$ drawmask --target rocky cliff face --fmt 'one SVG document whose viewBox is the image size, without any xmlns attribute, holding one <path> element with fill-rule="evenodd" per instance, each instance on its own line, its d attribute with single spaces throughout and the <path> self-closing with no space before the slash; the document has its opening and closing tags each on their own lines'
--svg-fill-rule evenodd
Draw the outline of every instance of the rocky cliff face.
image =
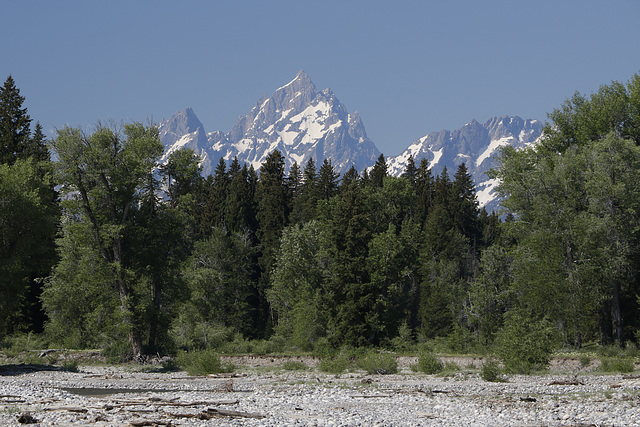
<svg viewBox="0 0 640 427">
<path fill-rule="evenodd" d="M 284 155 L 287 169 L 296 161 L 302 169 L 311 157 L 318 165 L 325 159 L 330 159 L 336 171 L 343 175 L 352 165 L 359 171 L 372 166 L 381 154 L 369 138 L 358 112 L 350 113 L 330 89 L 318 90 L 305 72 L 300 71 L 293 80 L 258 101 L 248 114 L 240 117 L 230 132 L 215 131 L 207 133 L 192 109 L 187 108 L 159 124 L 160 136 L 165 148 L 164 160 L 174 151 L 187 147 L 193 149 L 202 159 L 203 175 L 212 174 L 220 158 L 230 161 L 236 156 L 241 164 L 248 163 L 258 170 L 268 154 L 277 149 Z M 502 146 L 511 145 L 518 149 L 534 143 L 542 133 L 542 122 L 507 116 L 492 118 L 482 124 L 474 120 L 457 130 L 445 130 L 430 133 L 410 144 L 401 155 L 387 158 L 389 174 L 398 176 L 403 172 L 410 154 L 418 165 L 422 158 L 428 159 L 435 177 L 446 166 L 452 177 L 460 163 L 465 163 L 475 183 L 480 204 L 491 211 L 498 207 L 499 202 L 494 191 L 497 181 L 488 179 L 486 172 L 499 165 L 494 157 Z"/>
<path fill-rule="evenodd" d="M 542 123 L 537 120 L 525 120 L 519 117 L 505 117 L 491 118 L 483 124 L 473 120 L 461 128 L 454 131 L 444 130 L 427 134 L 413 143 L 399 156 L 387 159 L 390 174 L 398 176 L 403 172 L 408 159 L 412 154 L 416 165 L 424 158 L 428 160 L 434 176 L 440 173 L 445 166 L 452 177 L 460 163 L 465 163 L 475 183 L 479 202 L 490 211 L 494 210 L 498 205 L 499 201 L 494 191 L 497 181 L 488 179 L 486 172 L 498 166 L 495 156 L 503 146 L 510 145 L 518 149 L 534 143 L 540 136 L 542 132 Z"/>
<path fill-rule="evenodd" d="M 202 156 L 203 173 L 210 174 L 221 157 L 229 161 L 236 157 L 242 163 L 248 163 L 258 169 L 268 154 L 277 149 L 285 156 L 287 169 L 296 161 L 302 169 L 310 157 L 318 164 L 329 158 L 337 172 L 343 173 L 352 166 L 360 170 L 373 164 L 381 152 L 368 137 L 358 113 L 350 114 L 329 88 L 319 92 L 306 73 L 300 71 L 293 80 L 276 90 L 271 96 L 260 99 L 247 115 L 241 117 L 227 135 L 219 131 L 211 132 L 205 135 L 202 125 L 191 109 L 187 109 L 160 123 L 160 136 L 166 148 L 166 156 L 175 149 L 189 147 Z"/>
</svg>

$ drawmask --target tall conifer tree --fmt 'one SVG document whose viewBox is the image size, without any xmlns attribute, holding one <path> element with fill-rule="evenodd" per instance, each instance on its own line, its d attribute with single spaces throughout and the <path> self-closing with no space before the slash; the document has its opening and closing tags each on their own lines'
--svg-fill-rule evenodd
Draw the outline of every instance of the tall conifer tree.
<svg viewBox="0 0 640 427">
<path fill-rule="evenodd" d="M 10 74 L 0 91 L 0 163 L 9 164 L 13 164 L 19 158 L 26 158 L 29 154 L 29 145 L 31 136 L 30 131 L 30 127 L 31 119 L 28 114 L 27 108 L 23 106 L 25 99 L 21 94 Z"/>
</svg>

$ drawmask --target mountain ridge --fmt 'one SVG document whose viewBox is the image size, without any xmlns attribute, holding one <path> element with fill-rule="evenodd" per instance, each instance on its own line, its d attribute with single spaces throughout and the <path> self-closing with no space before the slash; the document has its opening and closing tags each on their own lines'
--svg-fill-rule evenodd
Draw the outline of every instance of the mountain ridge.
<svg viewBox="0 0 640 427">
<path fill-rule="evenodd" d="M 318 164 L 329 158 L 337 173 L 343 174 L 352 166 L 361 171 L 372 166 L 381 153 L 367 135 L 362 119 L 357 111 L 349 113 L 330 88 L 319 91 L 305 72 L 301 69 L 292 80 L 276 89 L 271 95 L 261 97 L 246 115 L 240 116 L 228 133 L 218 130 L 207 132 L 191 107 L 185 108 L 159 124 L 160 138 L 166 150 L 161 161 L 165 162 L 171 153 L 182 148 L 190 148 L 200 156 L 204 176 L 212 174 L 221 157 L 229 162 L 236 156 L 241 163 L 248 163 L 258 170 L 267 155 L 277 149 L 283 154 L 287 171 L 295 161 L 302 169 L 311 157 Z M 510 145 L 518 149 L 535 143 L 542 133 L 542 123 L 534 119 L 523 119 L 517 116 L 495 116 L 482 123 L 474 119 L 458 129 L 431 132 L 411 143 L 400 155 L 387 157 L 388 173 L 394 176 L 401 175 L 411 154 L 417 165 L 424 157 L 428 160 L 433 176 L 439 174 L 446 165 L 451 174 L 464 161 L 474 181 L 480 205 L 491 211 L 498 207 L 499 202 L 495 193 L 496 181 L 488 178 L 485 173 L 498 165 L 495 155 L 502 146 Z"/>
<path fill-rule="evenodd" d="M 381 153 L 369 138 L 358 113 L 350 114 L 346 108 L 329 88 L 319 91 L 305 72 L 301 70 L 292 81 L 276 89 L 272 95 L 260 98 L 248 114 L 239 117 L 232 129 L 227 133 L 216 131 L 206 133 L 192 109 L 188 108 L 161 122 L 159 126 L 161 139 L 165 148 L 164 162 L 171 152 L 184 147 L 192 148 L 202 158 L 203 174 L 210 174 L 221 157 L 230 162 L 235 156 L 242 162 L 248 163 L 258 169 L 268 154 L 277 148 L 285 156 L 287 169 L 296 161 L 301 168 L 312 157 L 317 163 L 330 158 L 337 173 L 344 173 L 352 166 L 361 171 L 374 162 Z"/>
</svg>

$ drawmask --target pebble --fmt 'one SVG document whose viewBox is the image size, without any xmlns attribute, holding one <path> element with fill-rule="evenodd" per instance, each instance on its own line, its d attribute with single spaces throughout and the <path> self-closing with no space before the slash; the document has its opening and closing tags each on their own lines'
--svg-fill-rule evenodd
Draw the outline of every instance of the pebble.
<svg viewBox="0 0 640 427">
<path fill-rule="evenodd" d="M 42 425 L 126 425 L 132 420 L 170 420 L 175 424 L 185 425 L 327 427 L 352 426 L 423 426 L 542 425 L 555 426 L 576 424 L 593 425 L 640 425 L 640 382 L 618 375 L 600 376 L 591 374 L 581 377 L 579 386 L 548 385 L 553 381 L 567 379 L 560 376 L 513 376 L 505 383 L 488 383 L 475 374 L 453 379 L 407 372 L 386 376 L 368 376 L 363 372 L 338 377 L 315 372 L 259 374 L 248 369 L 233 379 L 233 391 L 225 390 L 223 386 L 230 378 L 200 377 L 190 378 L 184 373 L 156 373 L 132 372 L 130 367 L 80 367 L 80 373 L 57 371 L 42 371 L 0 376 L 0 425 L 18 426 L 18 416 L 27 413 Z M 222 401 L 239 403 L 220 405 L 221 409 L 264 414 L 262 419 L 225 417 L 207 421 L 194 418 L 172 418 L 170 413 L 199 413 L 211 406 L 204 405 L 163 407 L 149 404 L 160 401 L 173 402 Z M 107 396 L 81 396 L 62 389 L 79 388 L 146 389 L 144 393 L 124 393 Z M 148 403 L 134 407 L 121 402 L 143 400 Z M 371 383 L 363 382 L 364 378 L 374 379 Z M 611 385 L 619 386 L 612 392 Z"/>
</svg>

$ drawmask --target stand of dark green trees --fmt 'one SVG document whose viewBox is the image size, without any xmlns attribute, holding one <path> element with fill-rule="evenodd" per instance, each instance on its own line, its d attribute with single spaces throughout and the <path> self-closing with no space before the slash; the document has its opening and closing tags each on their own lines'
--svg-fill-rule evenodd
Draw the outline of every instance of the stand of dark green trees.
<svg viewBox="0 0 640 427">
<path fill-rule="evenodd" d="M 38 124 L 32 133 L 24 101 L 10 76 L 0 92 L 0 307 L 1 333 L 43 332 L 50 344 L 73 348 L 97 348 L 133 358 L 180 349 L 216 348 L 230 342 L 267 339 L 304 352 L 353 345 L 402 349 L 417 341 L 445 340 L 452 350 L 469 351 L 532 336 L 552 347 L 635 342 L 639 339 L 640 245 L 640 78 L 638 74 L 625 84 L 614 82 L 589 96 L 577 94 L 551 113 L 541 143 L 523 150 L 504 149 L 492 177 L 499 179 L 504 211 L 489 214 L 478 206 L 474 185 L 465 165 L 433 176 L 425 159 L 417 165 L 411 157 L 401 178 L 389 176 L 383 155 L 369 171 L 350 170 L 340 177 L 327 159 L 317 166 L 313 159 L 285 170 L 285 159 L 277 150 L 269 154 L 258 168 L 221 158 L 213 175 L 202 178 L 197 156 L 190 150 L 175 151 L 164 165 L 159 163 L 163 151 L 156 127 L 133 123 L 117 128 L 98 125 L 92 133 L 66 127 L 47 143 Z M 46 143 L 56 158 L 52 163 Z"/>
</svg>

